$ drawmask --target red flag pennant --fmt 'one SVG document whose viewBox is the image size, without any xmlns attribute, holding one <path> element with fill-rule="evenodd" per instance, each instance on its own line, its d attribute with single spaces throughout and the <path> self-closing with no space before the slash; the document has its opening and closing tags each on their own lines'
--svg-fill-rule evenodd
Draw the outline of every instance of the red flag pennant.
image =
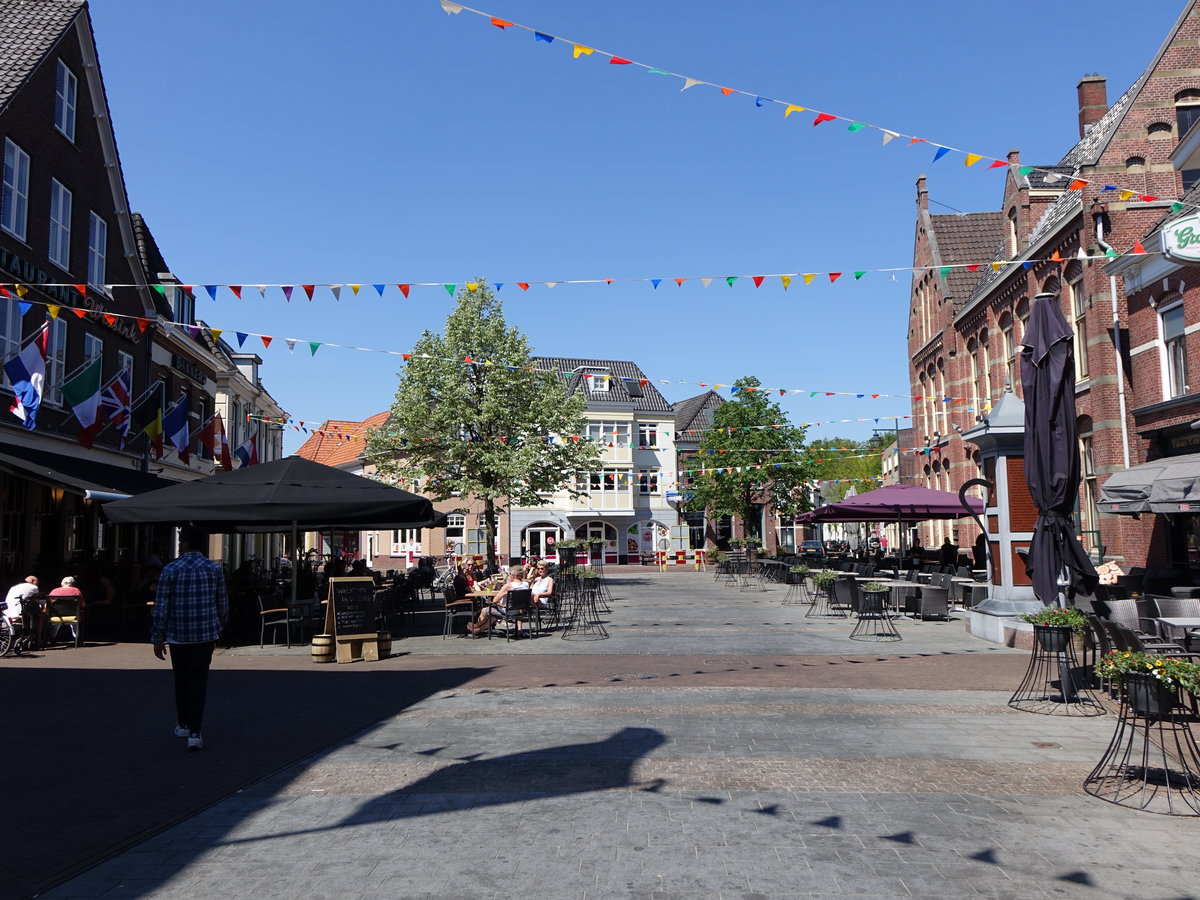
<svg viewBox="0 0 1200 900">
<path fill-rule="evenodd" d="M 87 314 L 87 310 L 78 308 L 72 308 L 71 311 L 75 313 L 78 318 L 82 319 Z"/>
<path fill-rule="evenodd" d="M 835 120 L 837 116 L 826 113 L 819 113 L 814 120 L 813 125 L 814 127 L 822 123 Z"/>
<path fill-rule="evenodd" d="M 315 285 L 311 284 L 303 284 L 302 288 L 307 296 L 308 300 L 310 301 L 312 300 L 315 288 Z"/>
<path fill-rule="evenodd" d="M 105 321 L 111 326 L 115 325 L 117 320 L 115 315 L 106 313 L 104 316 Z"/>
<path fill-rule="evenodd" d="M 992 169 L 1004 166 L 1008 164 L 1006 160 L 996 160 L 990 165 L 989 165 L 988 169 Z"/>
<path fill-rule="evenodd" d="M 468 355 L 464 357 L 464 362 L 468 364 L 470 364 L 474 363 L 474 360 Z"/>
<path fill-rule="evenodd" d="M 242 285 L 228 285 L 230 291 L 234 294 L 237 299 L 241 299 Z"/>
<path fill-rule="evenodd" d="M 1139 240 L 1135 240 L 1132 251 L 1135 254 L 1145 254 L 1146 250 L 1145 249 Z"/>
<path fill-rule="evenodd" d="M 82 284 L 76 284 L 72 287 L 82 296 L 86 297 L 87 293 L 87 289 L 86 285 Z"/>
<path fill-rule="evenodd" d="M 490 23 L 499 28 L 504 29 L 513 25 L 513 23 L 496 17 L 490 17 Z"/>
<path fill-rule="evenodd" d="M 830 282 L 833 283 L 841 276 L 842 272 L 830 272 L 829 275 Z"/>
<path fill-rule="evenodd" d="M 722 94 L 726 96 L 730 96 L 734 91 L 734 89 L 722 87 L 721 90 Z"/>
<path fill-rule="evenodd" d="M 0 296 L 7 298 L 11 297 L 10 293 L 4 286 L 0 286 Z"/>
<path fill-rule="evenodd" d="M 139 332 L 144 333 L 149 324 L 149 320 L 144 318 L 137 318 L 137 325 Z"/>
<path fill-rule="evenodd" d="M 760 287 L 764 279 L 764 276 L 753 276 L 752 280 L 754 283 L 756 288 Z"/>
<path fill-rule="evenodd" d="M 606 284 L 610 285 L 613 283 L 614 279 L 610 278 L 606 278 L 605 280 Z M 527 285 L 522 286 L 527 288 Z"/>
<path fill-rule="evenodd" d="M 687 278 L 676 278 L 672 280 L 674 280 L 678 286 L 682 286 L 682 285 L 686 279 Z"/>
<path fill-rule="evenodd" d="M 402 360 L 406 362 L 411 359 L 411 354 L 407 353 L 402 353 Z"/>
<path fill-rule="evenodd" d="M 1086 186 L 1088 182 L 1082 179 L 1073 179 L 1068 186 L 1068 190 L 1079 190 Z"/>
<path fill-rule="evenodd" d="M 873 394 L 870 396 L 874 399 L 878 399 L 880 395 L 881 394 Z"/>
<path fill-rule="evenodd" d="M 409 298 L 410 284 L 398 284 L 398 288 L 401 292 L 405 298 Z"/>
<path fill-rule="evenodd" d="M 1058 262 L 1062 261 L 1061 255 L 1060 255 L 1059 251 L 1055 250 L 1050 257 L 1051 261 Z"/>
<path fill-rule="evenodd" d="M 1151 202 L 1158 201 L 1159 197 L 1152 195 L 1140 195 L 1139 198 L 1142 202 Z"/>
<path fill-rule="evenodd" d="M 976 272 L 980 268 L 979 264 L 974 264 L 966 266 L 969 272 Z"/>
<path fill-rule="evenodd" d="M 269 348 L 271 342 L 273 338 L 269 336 L 264 335 L 260 337 L 265 349 L 266 348 Z"/>
<path fill-rule="evenodd" d="M 527 291 L 529 287 L 529 283 L 523 282 L 517 282 L 518 286 L 524 291 Z M 608 281 L 611 283 L 611 280 Z"/>
<path fill-rule="evenodd" d="M 610 64 L 623 65 L 627 65 L 631 64 L 631 61 L 620 57 L 612 56 L 609 61 Z"/>
</svg>

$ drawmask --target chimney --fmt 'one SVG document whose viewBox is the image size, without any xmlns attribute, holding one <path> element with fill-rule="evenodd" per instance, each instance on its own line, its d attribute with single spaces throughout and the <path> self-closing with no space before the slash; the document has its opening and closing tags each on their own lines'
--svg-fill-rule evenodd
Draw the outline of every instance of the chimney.
<svg viewBox="0 0 1200 900">
<path fill-rule="evenodd" d="M 1083 77 L 1077 84 L 1079 129 L 1080 138 L 1086 136 L 1093 126 L 1104 114 L 1108 108 L 1105 77 L 1098 74 L 1091 74 Z"/>
<path fill-rule="evenodd" d="M 918 211 L 928 211 L 928 193 L 926 185 L 926 176 L 922 173 L 916 181 L 917 193 L 917 201 Z"/>
</svg>

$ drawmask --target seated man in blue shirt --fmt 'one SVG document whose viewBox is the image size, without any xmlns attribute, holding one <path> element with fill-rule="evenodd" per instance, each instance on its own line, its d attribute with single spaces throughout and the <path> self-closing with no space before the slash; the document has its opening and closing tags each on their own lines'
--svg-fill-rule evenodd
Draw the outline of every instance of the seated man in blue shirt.
<svg viewBox="0 0 1200 900">
<path fill-rule="evenodd" d="M 192 525 L 180 529 L 180 557 L 163 568 L 158 580 L 151 632 L 151 638 L 156 658 L 165 659 L 168 644 L 174 677 L 177 718 L 174 735 L 186 738 L 188 751 L 203 749 L 201 727 L 206 697 L 207 678 L 215 644 L 227 620 L 229 607 L 224 573 L 220 566 L 206 557 L 209 533 Z"/>
</svg>

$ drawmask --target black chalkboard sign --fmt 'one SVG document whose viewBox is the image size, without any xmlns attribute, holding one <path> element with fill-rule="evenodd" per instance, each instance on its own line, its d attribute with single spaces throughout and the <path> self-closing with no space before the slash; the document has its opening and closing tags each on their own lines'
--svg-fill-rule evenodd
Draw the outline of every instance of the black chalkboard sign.
<svg viewBox="0 0 1200 900">
<path fill-rule="evenodd" d="M 341 639 L 352 638 L 373 638 L 377 637 L 376 620 L 378 611 L 375 599 L 375 582 L 369 577 L 329 578 L 329 589 L 327 617 L 327 625 L 332 620 L 332 634 Z"/>
</svg>

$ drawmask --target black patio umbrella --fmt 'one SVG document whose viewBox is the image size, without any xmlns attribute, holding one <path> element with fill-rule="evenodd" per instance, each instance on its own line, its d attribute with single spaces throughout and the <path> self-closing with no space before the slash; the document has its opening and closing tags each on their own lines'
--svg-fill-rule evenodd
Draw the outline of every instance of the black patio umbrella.
<svg viewBox="0 0 1200 900">
<path fill-rule="evenodd" d="M 428 499 L 392 486 L 299 457 L 293 456 L 181 483 L 106 504 L 102 509 L 110 522 L 124 524 L 191 523 L 217 533 L 265 533 L 366 528 L 383 529 L 437 527 L 438 516 Z"/>
<path fill-rule="evenodd" d="M 1080 482 L 1080 468 L 1077 441 L 1074 364 L 1072 340 L 1073 333 L 1064 318 L 1055 294 L 1040 294 L 1035 297 L 1021 351 L 1021 370 L 1025 407 L 1024 466 L 1030 494 L 1039 512 L 1026 561 L 1027 574 L 1031 575 L 1035 596 L 1048 606 L 1057 604 L 1061 587 L 1068 597 L 1093 591 L 1098 582 L 1097 572 L 1074 533 L 1073 515 Z"/>
</svg>

